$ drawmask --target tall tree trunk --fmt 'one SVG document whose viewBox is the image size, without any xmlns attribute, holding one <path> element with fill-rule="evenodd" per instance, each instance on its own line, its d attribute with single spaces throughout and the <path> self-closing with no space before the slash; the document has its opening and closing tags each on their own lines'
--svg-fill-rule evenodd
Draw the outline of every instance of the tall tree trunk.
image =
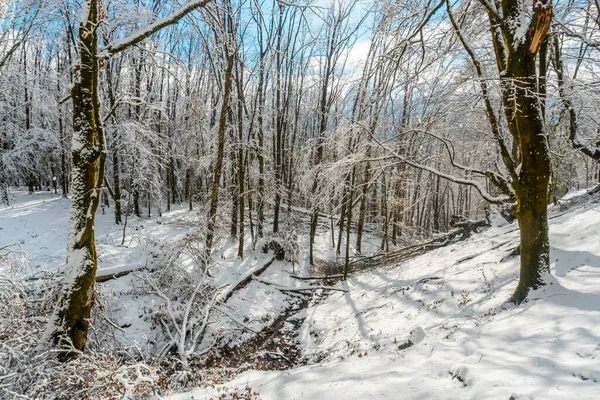
<svg viewBox="0 0 600 400">
<path fill-rule="evenodd" d="M 258 139 L 257 158 L 259 170 L 258 175 L 257 202 L 257 236 L 261 238 L 263 237 L 265 187 L 264 150 L 264 123 L 265 101 L 264 91 L 265 69 L 265 61 L 266 51 L 263 50 L 262 45 L 262 27 L 259 33 L 260 59 L 258 88 L 257 89 L 258 93 L 257 106 L 258 110 L 257 115 L 257 135 Z"/>
<path fill-rule="evenodd" d="M 519 146 L 522 163 L 518 184 L 516 189 L 517 205 L 516 215 L 519 222 L 521 243 L 520 248 L 520 276 L 518 285 L 512 299 L 517 303 L 522 302 L 526 297 L 530 289 L 534 289 L 544 284 L 543 275 L 550 272 L 549 238 L 547 208 L 549 200 L 549 183 L 551 170 L 549 151 L 546 137 L 542 134 L 544 130 L 542 115 L 537 103 L 537 98 L 530 95 L 536 91 L 535 72 L 535 61 L 529 53 L 517 60 L 518 64 L 510 69 L 515 72 L 509 76 L 520 84 L 511 86 L 510 92 L 515 96 L 515 108 L 516 123 L 519 134 Z"/>
<path fill-rule="evenodd" d="M 274 206 L 273 229 L 273 233 L 277 233 L 279 229 L 279 217 L 281 202 L 281 195 L 283 178 L 283 133 L 284 113 L 281 102 L 282 92 L 282 32 L 284 24 L 284 10 L 285 6 L 279 3 L 279 18 L 278 23 L 276 53 L 275 52 L 276 62 L 275 101 L 275 133 L 274 152 L 275 174 L 275 193 Z"/>
<path fill-rule="evenodd" d="M 116 128 L 112 142 L 112 149 L 111 153 L 112 163 L 112 171 L 114 210 L 115 224 L 121 224 L 122 220 L 122 215 L 120 181 L 120 159 L 119 152 L 121 144 L 119 129 Z M 109 64 L 106 69 L 107 86 L 108 94 L 111 110 L 115 109 L 116 105 L 116 99 L 114 94 L 112 74 L 112 65 Z M 114 123 L 118 122 L 113 111 L 112 119 Z"/>
<path fill-rule="evenodd" d="M 9 200 L 8 180 L 5 169 L 4 162 L 4 149 L 3 132 L 0 132 L 0 200 L 1 204 L 8 206 L 10 201 Z"/>
<path fill-rule="evenodd" d="M 194 193 L 193 182 L 194 177 L 193 175 L 193 171 L 191 167 L 186 168 L 186 178 L 185 185 L 186 191 L 185 189 L 186 198 L 188 202 L 188 210 L 191 211 L 193 210 L 193 197 Z"/>
<path fill-rule="evenodd" d="M 348 172 L 346 175 L 342 197 L 340 216 L 338 231 L 338 242 L 336 250 L 336 256 L 340 256 L 341 252 L 342 234 L 344 229 L 346 214 L 346 209 L 348 205 L 348 201 L 349 193 L 348 189 L 350 185 L 350 175 Z"/>
<path fill-rule="evenodd" d="M 242 260 L 244 252 L 245 214 L 245 170 L 243 138 L 243 109 L 244 105 L 243 98 L 243 70 L 238 63 L 238 69 L 238 89 L 237 120 L 238 124 L 237 128 L 238 132 L 238 139 L 237 164 L 238 186 L 238 193 L 239 219 L 238 217 L 239 225 L 238 248 L 238 257 Z"/>
<path fill-rule="evenodd" d="M 239 207 L 238 188 L 237 159 L 237 155 L 234 148 L 232 148 L 229 158 L 230 162 L 230 183 L 229 187 L 231 200 L 230 236 L 231 239 L 236 239 L 238 236 L 238 223 Z M 233 142 L 235 142 L 235 138 L 233 135 L 233 131 L 230 139 Z M 230 112 L 230 122 L 233 123 L 232 116 Z"/>
<path fill-rule="evenodd" d="M 62 287 L 62 293 L 51 317 L 43 338 L 42 344 L 49 344 L 63 348 L 62 359 L 77 357 L 77 352 L 84 349 L 87 339 L 97 263 L 97 255 L 94 240 L 94 220 L 104 179 L 105 150 L 103 133 L 99 116 L 97 42 L 98 4 L 97 0 L 87 0 L 86 11 L 78 32 L 78 44 L 80 60 L 78 75 L 75 79 L 71 92 L 73 106 L 72 181 L 72 193 L 70 214 L 66 272 Z"/>
<path fill-rule="evenodd" d="M 122 220 L 121 192 L 120 187 L 120 165 L 119 148 L 120 144 L 119 135 L 120 134 L 116 133 L 112 151 L 113 181 L 114 204 L 115 209 L 114 214 L 116 224 L 121 224 Z"/>
<path fill-rule="evenodd" d="M 347 211 L 346 234 L 345 259 L 344 268 L 344 273 L 343 280 L 347 280 L 349 270 L 350 252 L 350 237 L 351 233 L 352 211 L 354 186 L 356 171 L 355 165 L 352 170 L 349 188 L 348 189 L 348 200 Z"/>
<path fill-rule="evenodd" d="M 370 163 L 368 162 L 364 165 L 363 174 L 363 181 L 361 186 L 362 194 L 359 211 L 358 225 L 357 227 L 356 252 L 361 255 L 362 251 L 362 239 L 365 220 L 367 208 L 368 195 L 368 191 L 370 178 Z M 368 151 L 366 156 L 369 157 Z"/>
<path fill-rule="evenodd" d="M 382 235 L 381 250 L 389 251 L 389 241 L 388 237 L 389 227 L 388 197 L 387 192 L 387 185 L 385 177 L 385 172 L 382 177 L 381 209 L 381 213 L 383 217 Z"/>
<path fill-rule="evenodd" d="M 537 57 L 551 24 L 553 11 L 552 0 L 544 0 L 533 3 L 533 11 L 527 30 L 511 28 L 523 24 L 527 19 L 521 0 L 501 0 L 501 16 L 486 3 L 484 5 L 487 9 L 491 25 L 498 25 L 500 29 L 492 29 L 492 35 L 501 82 L 502 98 L 507 125 L 517 145 L 518 153 L 512 156 L 521 162 L 518 170 L 514 168 L 514 161 L 503 155 L 505 165 L 515 178 L 511 181 L 517 202 L 515 213 L 519 222 L 521 243 L 520 277 L 518 285 L 512 297 L 512 302 L 521 303 L 527 296 L 529 291 L 545 284 L 544 277 L 550 270 L 549 240 L 547 212 L 551 166 L 548 145 L 544 127 L 543 115 L 538 92 L 540 79 L 536 65 Z M 503 143 L 499 138 L 500 149 L 506 153 Z M 498 24 L 499 17 L 503 19 L 502 23 Z M 541 70 L 545 70 L 545 63 Z"/>
<path fill-rule="evenodd" d="M 222 172 L 224 153 L 225 137 L 225 133 L 227 126 L 227 120 L 229 107 L 229 103 L 232 86 L 232 74 L 234 59 L 234 54 L 227 54 L 227 64 L 225 73 L 223 97 L 219 120 L 217 144 L 217 151 L 213 177 L 207 227 L 207 231 L 205 243 L 205 252 L 207 257 L 211 255 L 215 232 L 218 201 L 219 185 Z"/>
<path fill-rule="evenodd" d="M 58 105 L 58 119 L 60 151 L 60 174 L 61 192 L 63 198 L 67 198 L 68 190 L 68 185 L 67 178 L 68 180 L 67 165 L 68 164 L 67 151 L 66 134 L 64 124 L 63 112 L 62 108 L 62 104 L 59 100 Z M 61 96 L 60 76 L 59 74 L 60 58 L 57 61 L 57 91 L 59 96 Z"/>
</svg>

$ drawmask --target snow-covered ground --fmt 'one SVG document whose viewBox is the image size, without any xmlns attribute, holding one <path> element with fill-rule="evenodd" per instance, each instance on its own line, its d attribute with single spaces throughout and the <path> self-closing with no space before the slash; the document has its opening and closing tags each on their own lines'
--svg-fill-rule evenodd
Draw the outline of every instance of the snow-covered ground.
<svg viewBox="0 0 600 400">
<path fill-rule="evenodd" d="M 504 303 L 517 285 L 518 258 L 503 259 L 519 242 L 515 224 L 489 230 L 466 241 L 433 251 L 390 269 L 364 271 L 339 286 L 350 289 L 348 293 L 334 293 L 327 300 L 307 310 L 299 339 L 306 355 L 322 362 L 285 371 L 264 372 L 248 371 L 223 387 L 201 389 L 172 396 L 172 400 L 214 398 L 232 388 L 249 387 L 264 399 L 516 399 L 599 399 L 600 388 L 600 205 L 593 204 L 551 219 L 552 271 L 556 278 L 551 286 L 530 295 L 531 301 L 518 307 L 506 307 Z M 410 339 L 412 346 L 400 349 Z"/>
<path fill-rule="evenodd" d="M 181 253 L 176 264 L 196 279 L 200 268 L 192 253 L 202 254 L 203 237 L 199 236 L 204 224 L 203 212 L 189 211 L 183 206 L 175 206 L 172 211 L 150 218 L 129 216 L 123 241 L 123 225 L 114 225 L 113 209 L 108 207 L 103 214 L 99 209 L 96 217 L 95 236 L 98 254 L 97 276 L 107 276 L 133 270 L 133 273 L 97 284 L 98 299 L 111 323 L 121 328 L 114 337 L 123 347 L 137 348 L 136 352 L 145 356 L 147 362 L 153 362 L 160 348 L 165 345 L 167 340 L 159 322 L 167 313 L 166 299 L 149 290 L 146 280 L 153 276 L 134 273 L 137 270 L 156 270 L 160 273 L 172 267 L 174 255 Z M 69 200 L 50 192 L 37 192 L 31 195 L 22 190 L 14 190 L 11 196 L 11 206 L 0 208 L 0 247 L 8 245 L 14 250 L 22 249 L 27 255 L 27 263 L 18 263 L 19 270 L 7 270 L 7 265 L 0 264 L 0 273 L 20 280 L 60 278 L 65 264 Z M 300 299 L 280 291 L 276 287 L 299 288 L 307 285 L 290 277 L 291 272 L 308 275 L 305 262 L 292 268 L 290 263 L 275 260 L 261 276 L 266 283 L 254 280 L 238 291 L 224 304 L 213 310 L 210 323 L 200 348 L 210 348 L 217 339 L 230 346 L 240 344 L 270 324 L 286 310 L 298 308 Z M 251 237 L 247 234 L 244 260 L 237 258 L 237 243 L 221 238 L 209 271 L 212 276 L 210 284 L 223 292 L 269 261 L 274 254 L 262 254 L 260 242 L 253 251 Z M 178 319 L 186 305 L 186 287 L 174 287 L 168 292 L 169 282 L 156 282 L 170 299 L 171 313 Z M 158 275 L 158 280 L 170 277 L 168 273 Z"/>
<path fill-rule="evenodd" d="M 518 307 L 508 307 L 504 303 L 517 285 L 518 257 L 506 258 L 519 241 L 515 224 L 492 228 L 465 241 L 435 250 L 396 266 L 363 271 L 336 287 L 349 292 L 333 292 L 325 300 L 302 311 L 294 318 L 304 320 L 298 331 L 298 344 L 310 364 L 284 371 L 248 371 L 222 386 L 203 388 L 169 396 L 172 400 L 216 398 L 234 388 L 250 387 L 263 400 L 308 399 L 596 399 L 600 396 L 600 204 L 592 203 L 550 218 L 553 284 L 531 295 L 529 302 Z M 64 264 L 69 201 L 51 193 L 28 194 L 16 191 L 11 207 L 0 208 L 0 246 L 19 242 L 30 258 L 29 269 L 18 273 L 28 275 L 58 272 Z M 99 275 L 151 265 L 175 243 L 190 233 L 190 226 L 201 224 L 202 216 L 180 209 L 152 219 L 130 218 L 122 246 L 122 228 L 112 224 L 112 208 L 97 217 L 96 236 L 99 254 Z M 119 302 L 114 304 L 111 317 L 124 329 L 123 340 L 142 348 L 152 343 L 155 329 L 146 317 L 150 308 L 160 308 L 158 297 L 137 298 L 135 276 L 128 275 L 99 286 Z M 233 296 L 225 311 L 235 318 L 224 318 L 211 328 L 214 333 L 224 328 L 240 328 L 235 319 L 258 331 L 274 315 L 291 306 L 290 299 L 272 286 L 256 280 Z M 224 242 L 215 272 L 215 283 L 227 286 L 271 257 L 248 249 L 244 261 L 236 260 L 235 244 Z M 291 264 L 276 261 L 260 278 L 287 287 L 300 287 L 309 284 L 290 278 Z M 323 259 L 331 257 L 330 236 L 323 233 L 318 244 Z M 305 252 L 301 252 L 301 265 L 296 267 L 296 274 L 308 274 Z"/>
</svg>

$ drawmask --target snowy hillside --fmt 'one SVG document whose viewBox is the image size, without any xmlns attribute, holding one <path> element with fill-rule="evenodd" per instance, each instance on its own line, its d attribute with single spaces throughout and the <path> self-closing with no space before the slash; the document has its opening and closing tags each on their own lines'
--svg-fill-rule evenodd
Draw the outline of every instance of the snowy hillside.
<svg viewBox="0 0 600 400">
<path fill-rule="evenodd" d="M 334 293 L 327 300 L 306 310 L 306 319 L 300 329 L 299 341 L 306 356 L 322 362 L 285 371 L 267 372 L 248 371 L 223 387 L 201 389 L 171 397 L 178 400 L 215 398 L 233 388 L 249 387 L 263 399 L 534 399 L 598 399 L 600 377 L 600 204 L 591 204 L 564 214 L 551 217 L 552 271 L 556 278 L 551 286 L 530 295 L 532 300 L 518 307 L 505 307 L 504 303 L 516 286 L 518 257 L 502 260 L 519 242 L 515 224 L 491 229 L 466 241 L 433 251 L 394 268 L 366 271 L 353 277 L 339 287 L 350 289 L 347 293 Z"/>
<path fill-rule="evenodd" d="M 233 358 L 243 358 L 238 346 L 282 316 L 280 331 L 274 333 L 268 348 L 253 349 L 259 354 L 272 353 L 283 362 L 275 368 L 288 368 L 290 363 L 309 364 L 279 371 L 256 371 L 258 357 L 243 366 L 246 371 L 229 382 L 178 393 L 170 389 L 161 394 L 173 400 L 226 397 L 247 387 L 261 399 L 510 399 L 598 399 L 600 368 L 600 211 L 599 203 L 589 202 L 566 211 L 551 211 L 552 285 L 530 295 L 531 300 L 518 307 L 504 305 L 517 282 L 518 257 L 509 255 L 519 241 L 516 224 L 494 227 L 463 241 L 425 253 L 402 264 L 361 271 L 333 287 L 339 291 L 315 290 L 321 301 L 306 302 L 284 290 L 302 290 L 312 283 L 291 278 L 291 264 L 277 260 L 259 277 L 237 292 L 214 319 L 205 343 L 225 336 Z M 12 206 L 0 209 L 0 239 L 3 244 L 19 243 L 29 256 L 21 271 L 0 271 L 30 279 L 49 274 L 59 276 L 64 263 L 68 201 L 50 193 L 30 195 L 17 191 Z M 196 213 L 176 210 L 154 219 L 130 219 L 122 246 L 123 229 L 112 224 L 112 214 L 98 214 L 99 276 L 159 265 L 176 244 L 181 242 L 202 219 Z M 161 309 L 163 301 L 156 293 L 141 293 L 140 276 L 134 273 L 98 284 L 108 315 L 121 330 L 115 336 L 121 345 L 135 346 L 148 360 L 165 336 L 157 326 L 152 309 Z M 226 288 L 263 265 L 272 257 L 250 249 L 243 262 L 236 259 L 234 246 L 222 241 L 222 255 L 213 270 L 216 285 Z M 318 244 L 321 258 L 329 258 L 328 234 L 323 233 Z M 297 275 L 310 275 L 302 252 L 300 265 L 294 269 Z"/>
</svg>

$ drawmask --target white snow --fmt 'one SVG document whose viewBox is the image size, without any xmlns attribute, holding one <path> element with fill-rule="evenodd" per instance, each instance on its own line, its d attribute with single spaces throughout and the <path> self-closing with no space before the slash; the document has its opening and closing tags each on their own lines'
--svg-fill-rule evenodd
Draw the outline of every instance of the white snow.
<svg viewBox="0 0 600 400">
<path fill-rule="evenodd" d="M 504 305 L 516 285 L 519 265 L 517 256 L 501 261 L 519 243 L 516 223 L 494 227 L 465 241 L 435 250 L 396 266 L 363 271 L 337 286 L 349 292 L 334 292 L 322 302 L 300 312 L 296 319 L 306 318 L 299 329 L 298 342 L 310 364 L 285 371 L 247 371 L 225 385 L 191 390 L 185 393 L 171 394 L 170 399 L 216 398 L 230 390 L 247 386 L 260 394 L 260 399 L 510 399 L 598 399 L 600 369 L 600 203 L 590 203 L 568 212 L 551 213 L 551 269 L 554 276 L 553 284 L 531 294 L 529 302 L 518 307 Z M 69 200 L 47 192 L 31 195 L 15 192 L 12 206 L 0 208 L 0 245 L 19 242 L 30 257 L 31 270 L 24 274 L 57 273 L 64 265 Z M 145 219 L 129 218 L 125 246 L 121 246 L 122 227 L 113 225 L 112 209 L 108 208 L 105 215 L 97 214 L 96 236 L 100 260 L 98 275 L 151 265 L 158 250 L 184 237 L 202 216 L 182 210 L 175 210 L 159 218 Z M 258 331 L 267 320 L 289 306 L 289 297 L 264 282 L 254 280 L 229 300 L 222 316 L 210 328 L 212 333 L 229 330 L 233 340 L 238 342 L 250 336 L 248 332 L 240 333 L 240 322 Z M 136 293 L 136 279 L 132 274 L 97 286 L 102 291 L 111 293 L 117 304 L 107 304 L 117 325 L 125 327 L 122 340 L 146 350 L 156 335 L 151 322 L 147 317 L 163 303 L 159 296 Z M 245 260 L 237 260 L 235 243 L 224 243 L 214 281 L 224 289 L 271 257 L 248 249 Z M 276 261 L 260 278 L 284 287 L 305 287 L 307 283 L 290 278 L 291 265 Z M 320 259 L 332 257 L 331 237 L 326 233 L 319 237 Z M 296 274 L 308 274 L 304 249 Z"/>
<path fill-rule="evenodd" d="M 223 387 L 199 389 L 182 394 L 173 395 L 170 399 L 214 398 L 232 388 L 246 386 L 259 393 L 261 399 L 470 399 L 597 399 L 600 368 L 600 241 L 599 234 L 600 206 L 595 204 L 551 220 L 552 271 L 557 277 L 555 283 L 531 295 L 532 300 L 518 307 L 503 305 L 516 286 L 518 258 L 500 261 L 519 242 L 516 224 L 493 228 L 464 242 L 436 250 L 392 269 L 369 270 L 352 277 L 347 283 L 348 293 L 334 293 L 324 302 L 306 310 L 307 318 L 301 327 L 300 341 L 305 353 L 315 364 L 284 371 L 270 372 L 248 371 Z M 402 351 L 398 348 L 409 339 L 414 344 Z"/>
<path fill-rule="evenodd" d="M 561 198 L 561 200 L 569 200 L 575 197 L 577 197 L 582 195 L 586 193 L 589 189 L 583 188 L 585 189 L 571 189 L 566 195 Z"/>
</svg>

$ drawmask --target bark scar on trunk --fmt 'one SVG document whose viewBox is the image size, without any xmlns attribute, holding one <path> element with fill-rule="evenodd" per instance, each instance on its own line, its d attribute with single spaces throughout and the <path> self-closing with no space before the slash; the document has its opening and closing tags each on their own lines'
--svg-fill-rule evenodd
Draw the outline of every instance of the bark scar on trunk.
<svg viewBox="0 0 600 400">
<path fill-rule="evenodd" d="M 545 38 L 549 29 L 552 19 L 553 11 L 552 0 L 533 0 L 533 7 L 534 13 L 530 28 L 530 35 L 532 38 L 530 45 L 528 49 L 529 54 L 534 55 L 538 52 L 541 43 Z"/>
</svg>

